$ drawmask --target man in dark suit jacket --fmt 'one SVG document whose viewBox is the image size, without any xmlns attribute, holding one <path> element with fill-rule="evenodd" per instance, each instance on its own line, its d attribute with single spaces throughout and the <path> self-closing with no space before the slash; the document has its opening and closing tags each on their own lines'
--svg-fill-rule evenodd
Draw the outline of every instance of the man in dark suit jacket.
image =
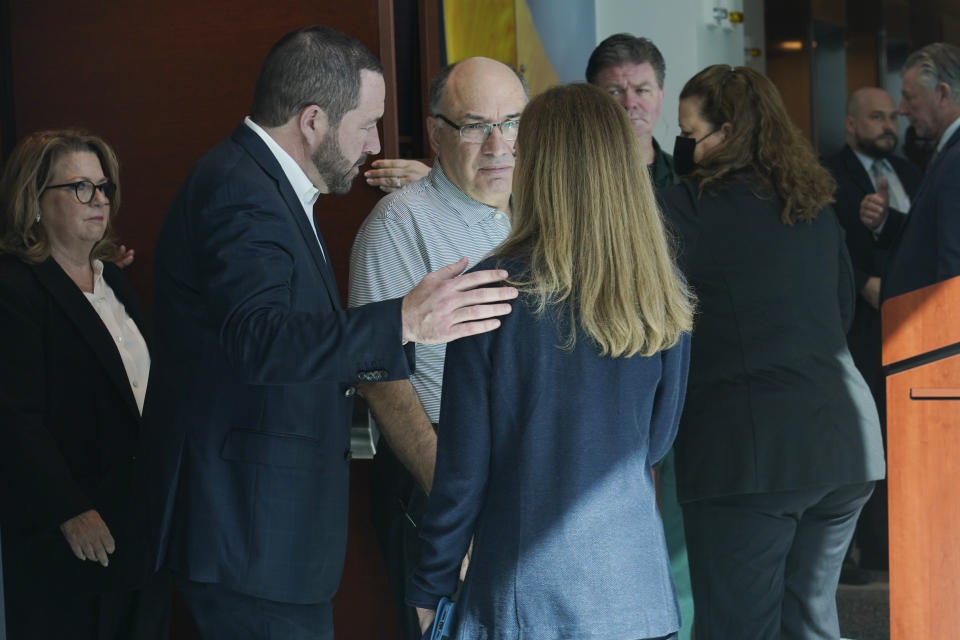
<svg viewBox="0 0 960 640">
<path fill-rule="evenodd" d="M 873 229 L 884 223 L 882 236 L 887 242 L 895 237 L 892 254 L 882 284 L 882 300 L 927 286 L 960 274 L 960 47 L 943 43 L 934 43 L 910 55 L 905 63 L 902 75 L 902 97 L 899 112 L 908 118 L 920 137 L 937 140 L 937 151 L 918 190 L 906 219 L 886 215 L 886 202 L 880 194 L 872 206 L 862 213 L 863 221 Z"/>
<path fill-rule="evenodd" d="M 171 568 L 204 638 L 333 638 L 330 602 L 340 580 L 345 546 L 350 422 L 355 383 L 406 378 L 412 369 L 406 342 L 442 342 L 497 327 L 515 288 L 473 288 L 504 278 L 504 271 L 479 272 L 455 279 L 465 260 L 427 275 L 406 297 L 343 311 L 326 248 L 313 220 L 313 204 L 319 192 L 346 193 L 368 153 L 380 152 L 377 124 L 384 110 L 385 85 L 380 64 L 359 42 L 329 28 L 308 27 L 284 36 L 269 52 L 258 78 L 250 117 L 196 164 L 170 208 L 157 245 L 155 275 L 157 346 L 145 412 L 146 434 L 143 450 L 152 494 L 146 500 L 158 535 L 156 564 Z"/>
<path fill-rule="evenodd" d="M 856 365 L 868 384 L 877 403 L 883 425 L 884 383 L 881 365 L 881 330 L 879 304 L 881 279 L 889 253 L 876 243 L 873 232 L 860 219 L 861 209 L 869 205 L 871 194 L 882 193 L 890 201 L 889 215 L 903 218 L 922 178 L 920 170 L 907 160 L 891 154 L 897 145 L 898 113 L 893 100 L 885 90 L 877 88 L 861 88 L 849 96 L 845 121 L 846 147 L 824 162 L 837 182 L 835 211 L 845 231 L 845 239 L 853 267 L 857 296 L 854 320 L 847 336 L 849 348 Z M 887 523 L 885 482 L 879 481 L 872 496 L 862 511 L 855 536 L 860 552 L 860 566 L 866 569 L 885 570 L 887 566 Z"/>
</svg>

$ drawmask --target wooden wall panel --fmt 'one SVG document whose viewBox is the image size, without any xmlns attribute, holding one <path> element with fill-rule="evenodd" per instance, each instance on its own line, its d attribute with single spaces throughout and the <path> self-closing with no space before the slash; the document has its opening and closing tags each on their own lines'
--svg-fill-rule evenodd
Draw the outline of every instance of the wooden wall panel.
<svg viewBox="0 0 960 640">
<path fill-rule="evenodd" d="M 848 96 L 858 89 L 864 87 L 879 86 L 878 69 L 878 45 L 876 36 L 868 34 L 851 34 L 847 39 L 846 61 L 847 91 Z"/>
<path fill-rule="evenodd" d="M 137 249 L 137 260 L 129 274 L 150 307 L 153 248 L 165 210 L 194 161 L 219 140 L 227 136 L 248 112 L 259 64 L 271 46 L 283 33 L 307 24 L 326 24 L 355 36 L 386 61 L 389 103 L 383 126 L 386 131 L 385 152 L 396 154 L 396 125 L 392 68 L 392 3 L 384 0 L 357 0 L 346 11 L 335 1 L 276 0 L 266 3 L 255 0 L 189 2 L 181 0 L 159 3 L 98 0 L 76 4 L 59 0 L 11 2 L 11 58 L 16 137 L 42 128 L 80 126 L 103 136 L 115 146 L 120 157 L 124 201 L 116 224 L 123 240 Z M 354 232 L 381 194 L 358 181 L 352 194 L 332 202 L 322 198 L 317 210 L 320 228 L 328 242 L 342 290 L 346 286 L 348 256 Z M 381 51 L 383 39 L 391 43 Z"/>
<path fill-rule="evenodd" d="M 776 55 L 768 54 L 767 63 L 767 75 L 776 86 L 783 100 L 788 114 L 792 120 L 801 130 L 806 138 L 810 139 L 812 135 L 812 127 L 810 110 L 811 92 L 809 55 L 807 51 L 783 53 Z"/>
</svg>

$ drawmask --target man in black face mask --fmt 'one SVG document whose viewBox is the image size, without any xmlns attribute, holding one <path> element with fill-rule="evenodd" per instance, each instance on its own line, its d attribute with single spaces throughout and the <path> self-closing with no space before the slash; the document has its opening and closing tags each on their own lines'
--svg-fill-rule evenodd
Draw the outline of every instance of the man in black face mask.
<svg viewBox="0 0 960 640">
<path fill-rule="evenodd" d="M 886 202 L 889 214 L 901 218 L 905 215 L 922 177 L 920 170 L 908 160 L 893 155 L 897 142 L 898 120 L 897 109 L 890 95 L 881 88 L 860 88 L 849 97 L 845 119 L 846 145 L 841 151 L 824 162 L 837 182 L 835 211 L 846 232 L 846 242 L 853 266 L 858 294 L 854 320 L 848 335 L 848 345 L 856 365 L 868 384 L 876 401 L 885 435 L 884 379 L 881 370 L 881 320 L 879 310 L 880 280 L 889 252 L 875 243 L 874 234 L 882 230 L 871 231 L 860 219 L 861 209 L 879 206 L 878 202 Z M 864 569 L 887 570 L 887 543 L 886 482 L 877 481 L 873 495 L 861 512 L 854 539 L 860 550 L 860 567 Z M 843 581 L 863 581 L 864 576 L 855 576 L 847 570 Z"/>
<path fill-rule="evenodd" d="M 650 40 L 625 33 L 609 36 L 597 46 L 590 56 L 586 71 L 586 81 L 607 91 L 627 112 L 650 172 L 651 180 L 657 190 L 677 183 L 678 179 L 674 166 L 673 158 L 662 150 L 652 133 L 660 114 L 664 95 L 665 63 L 660 51 Z"/>
</svg>

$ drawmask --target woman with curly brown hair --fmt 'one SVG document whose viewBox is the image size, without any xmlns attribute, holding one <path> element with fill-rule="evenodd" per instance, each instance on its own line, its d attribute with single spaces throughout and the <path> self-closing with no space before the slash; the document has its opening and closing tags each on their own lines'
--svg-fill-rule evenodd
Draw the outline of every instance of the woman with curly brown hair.
<svg viewBox="0 0 960 640">
<path fill-rule="evenodd" d="M 694 629 L 698 639 L 839 638 L 835 596 L 841 565 L 861 507 L 885 472 L 879 425 L 873 400 L 847 349 L 845 334 L 854 310 L 853 276 L 840 227 L 831 206 L 834 183 L 798 129 L 791 123 L 774 85 L 750 68 L 715 65 L 699 72 L 682 89 L 679 108 L 681 133 L 673 156 L 688 178 L 664 196 L 665 213 L 679 244 L 679 261 L 699 301 L 692 346 L 688 396 L 676 443 L 679 497 L 683 505 L 696 613 Z"/>
</svg>

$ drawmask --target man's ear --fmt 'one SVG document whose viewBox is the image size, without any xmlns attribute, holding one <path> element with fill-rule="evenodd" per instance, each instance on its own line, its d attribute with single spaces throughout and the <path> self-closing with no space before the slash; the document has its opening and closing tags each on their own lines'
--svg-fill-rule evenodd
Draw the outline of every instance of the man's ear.
<svg viewBox="0 0 960 640">
<path fill-rule="evenodd" d="M 301 135 L 305 138 L 310 148 L 316 148 L 324 140 L 329 130 L 329 122 L 325 111 L 316 105 L 310 105 L 301 110 L 298 123 Z"/>
<path fill-rule="evenodd" d="M 724 122 L 721 126 L 720 130 L 723 134 L 725 140 L 732 136 L 733 132 L 733 128 L 731 122 Z"/>
<path fill-rule="evenodd" d="M 437 118 L 428 115 L 425 122 L 428 134 L 429 143 L 432 151 L 435 156 L 439 156 L 439 143 L 438 139 L 439 133 L 439 129 L 443 126 L 441 121 Z"/>
<path fill-rule="evenodd" d="M 937 100 L 947 105 L 953 101 L 953 99 L 951 87 L 945 82 L 939 82 L 935 88 Z"/>
<path fill-rule="evenodd" d="M 853 135 L 855 127 L 854 122 L 855 122 L 853 116 L 847 115 L 844 119 L 844 126 L 845 132 L 849 135 Z"/>
</svg>

